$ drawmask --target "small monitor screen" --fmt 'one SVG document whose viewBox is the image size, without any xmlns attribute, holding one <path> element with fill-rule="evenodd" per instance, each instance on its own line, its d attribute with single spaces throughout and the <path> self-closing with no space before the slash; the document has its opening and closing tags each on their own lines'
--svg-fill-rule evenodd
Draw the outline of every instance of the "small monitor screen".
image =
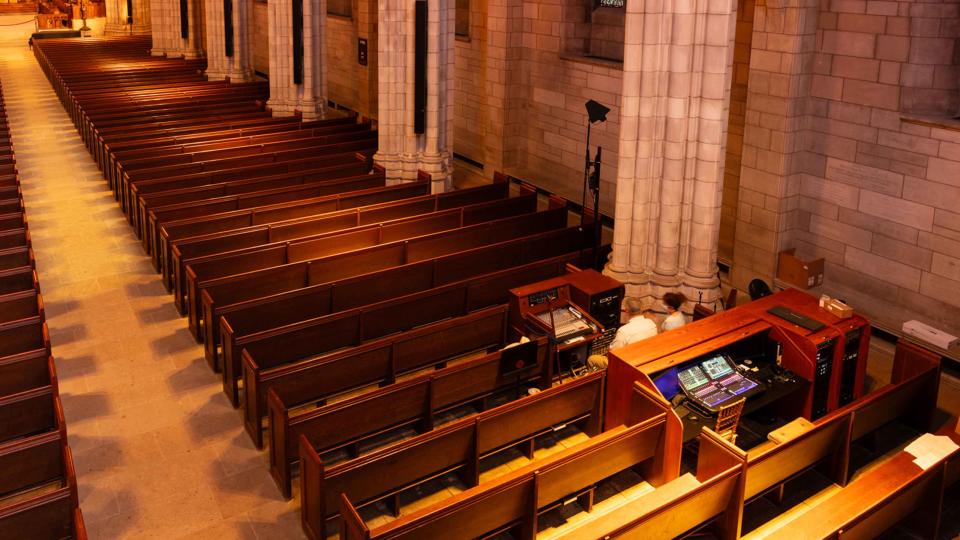
<svg viewBox="0 0 960 540">
<path fill-rule="evenodd" d="M 679 379 L 682 385 L 688 390 L 694 389 L 707 384 L 709 380 L 699 366 L 695 366 L 679 372 Z"/>
<path fill-rule="evenodd" d="M 677 368 L 673 367 L 662 374 L 654 381 L 656 387 L 667 400 L 670 400 L 680 392 L 680 387 L 678 377 Z"/>
<path fill-rule="evenodd" d="M 707 375 L 712 379 L 715 380 L 719 379 L 733 372 L 733 370 L 728 361 L 722 356 L 718 355 L 702 362 L 702 366 Z"/>
</svg>

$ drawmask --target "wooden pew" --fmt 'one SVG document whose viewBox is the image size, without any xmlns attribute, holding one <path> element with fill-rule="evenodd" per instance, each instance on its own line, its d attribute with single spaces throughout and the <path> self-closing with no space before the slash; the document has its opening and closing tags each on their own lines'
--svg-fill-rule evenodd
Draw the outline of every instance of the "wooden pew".
<svg viewBox="0 0 960 540">
<path fill-rule="evenodd" d="M 406 425 L 414 425 L 420 433 L 434 429 L 434 416 L 440 412 L 469 402 L 482 401 L 493 393 L 519 384 L 520 380 L 536 379 L 541 386 L 548 387 L 550 368 L 545 340 L 532 354 L 531 368 L 519 376 L 500 376 L 500 351 L 400 383 L 389 384 L 381 389 L 299 415 L 290 415 L 290 402 L 280 398 L 276 387 L 269 389 L 271 427 L 270 470 L 282 492 L 289 498 L 291 489 L 292 467 L 298 460 L 296 449 L 301 436 L 320 454 L 344 447 L 351 449 L 351 457 L 358 457 L 357 445 L 364 439 Z M 440 365 L 456 356 L 495 344 L 498 348 L 505 339 L 505 334 L 486 336 L 463 336 L 457 332 L 471 333 L 468 324 L 478 317 L 466 316 L 458 320 L 435 324 L 398 339 L 386 338 L 346 353 L 327 355 L 324 364 L 331 369 L 330 378 L 335 380 L 319 382 L 326 388 L 310 391 L 310 398 L 327 395 L 371 381 L 393 382 L 393 377 L 409 365 L 427 365 L 427 361 L 415 359 L 417 354 L 424 354 Z M 303 395 L 297 395 L 296 389 L 283 388 L 284 398 L 299 402 Z M 438 338 L 451 344 L 449 350 L 437 350 L 434 344 Z M 350 361 L 356 361 L 359 376 L 347 371 Z M 381 371 L 369 374 L 363 369 L 369 365 Z M 369 362 L 377 356 L 387 356 L 385 367 L 382 360 Z M 391 344 L 399 349 L 391 356 Z"/>
<path fill-rule="evenodd" d="M 532 230 L 539 228 L 535 215 L 537 203 L 535 194 L 525 196 L 517 197 L 364 225 L 354 226 L 353 216 L 345 215 L 335 216 L 331 219 L 304 220 L 296 223 L 275 226 L 268 230 L 270 243 L 252 245 L 245 247 L 234 245 L 233 250 L 180 260 L 186 269 L 186 291 L 181 281 L 175 281 L 175 295 L 191 297 L 189 287 L 198 283 L 218 278 L 364 248 L 384 244 L 398 244 L 405 241 L 420 242 L 419 238 L 448 231 L 464 230 L 513 218 L 529 217 L 528 221 L 533 222 Z"/>
<path fill-rule="evenodd" d="M 494 272 L 514 266 L 531 263 L 588 249 L 591 241 L 587 231 L 574 227 L 467 250 L 403 265 L 401 260 L 370 258 L 370 250 L 362 250 L 333 257 L 334 262 L 325 268 L 303 265 L 292 265 L 281 274 L 268 269 L 217 280 L 221 282 L 205 289 L 203 295 L 204 321 L 219 321 L 222 313 L 238 310 L 261 303 L 268 303 L 312 295 L 337 285 L 332 281 L 352 279 L 352 294 L 366 296 L 392 290 L 406 290 L 418 284 L 403 281 L 400 275 L 409 270 L 411 278 L 423 275 L 412 271 L 413 265 L 435 268 L 429 286 L 435 287 L 466 279 L 481 273 Z M 217 344 L 222 351 L 221 324 L 204 325 L 204 332 L 216 331 L 205 344 L 211 363 L 218 358 Z M 502 295 L 502 291 L 483 301 L 495 304 Z M 375 285 L 361 283 L 365 274 Z M 266 279 L 247 279 L 252 276 L 262 276 Z"/>
<path fill-rule="evenodd" d="M 0 295 L 3 295 L 25 291 L 39 291 L 39 286 L 35 270 L 30 267 L 21 267 L 15 269 L 0 271 Z"/>
<path fill-rule="evenodd" d="M 42 317 L 34 316 L 11 321 L 0 325 L 0 359 L 9 356 L 35 351 L 45 351 L 48 355 L 50 352 L 50 341 L 48 329 Z"/>
<path fill-rule="evenodd" d="M 12 395 L 48 386 L 55 385 L 56 377 L 55 365 L 52 357 L 43 351 L 33 351 L 14 355 L 6 356 L 0 360 L 0 396 Z"/>
<path fill-rule="evenodd" d="M 233 303 L 264 295 L 357 275 L 408 263 L 425 260 L 469 249 L 556 230 L 562 230 L 567 220 L 566 210 L 562 207 L 537 213 L 503 219 L 409 239 L 385 243 L 332 255 L 327 252 L 317 258 L 311 258 L 311 253 L 317 252 L 311 242 L 302 242 L 273 255 L 266 268 L 200 281 L 187 269 L 187 291 L 190 329 L 198 340 L 203 339 L 201 324 L 217 324 L 215 319 L 206 318 L 218 304 L 221 294 L 207 293 L 208 289 L 228 289 Z M 290 279 L 269 280 L 269 276 L 302 276 L 298 283 L 295 277 L 292 284 Z M 243 287 L 246 292 L 238 292 L 236 287 Z"/>
<path fill-rule="evenodd" d="M 174 265 L 183 276 L 185 271 L 180 262 L 183 258 L 203 254 L 207 246 L 215 244 L 219 239 L 261 230 L 275 223 L 290 220 L 307 219 L 315 215 L 337 212 L 345 213 L 360 212 L 362 207 L 372 207 L 371 211 L 378 211 L 381 205 L 386 206 L 394 204 L 401 205 L 407 200 L 418 201 L 435 198 L 427 194 L 429 187 L 426 183 L 418 182 L 348 192 L 219 213 L 211 215 L 166 222 L 159 226 L 160 233 L 158 243 L 159 248 L 153 250 L 154 256 L 160 256 L 162 269 L 169 292 L 173 290 Z"/>
<path fill-rule="evenodd" d="M 160 244 L 173 253 L 160 255 L 182 260 L 225 251 L 224 245 L 243 247 L 268 242 L 275 228 L 287 225 L 307 224 L 315 221 L 345 219 L 354 227 L 424 213 L 509 198 L 509 186 L 505 184 L 491 184 L 479 187 L 433 195 L 426 194 L 417 196 L 405 190 L 389 189 L 389 200 L 368 202 L 370 197 L 356 200 L 367 193 L 351 193 L 247 211 L 218 219 L 204 218 L 162 227 L 161 234 L 166 240 Z M 400 184 L 400 186 L 412 186 L 416 184 Z"/>
<path fill-rule="evenodd" d="M 4 443 L 33 435 L 50 432 L 58 433 L 66 429 L 62 408 L 54 380 L 49 385 L 18 393 L 0 397 L 0 443 Z"/>
<path fill-rule="evenodd" d="M 638 468 L 654 477 L 662 478 L 664 461 L 660 457 L 667 444 L 664 439 L 668 437 L 666 421 L 670 406 L 650 393 L 641 392 L 638 397 L 645 401 L 632 425 L 616 426 L 574 447 L 530 464 L 517 471 L 395 520 L 371 531 L 359 516 L 348 497 L 340 495 L 341 538 L 348 540 L 379 538 L 420 538 L 485 537 L 510 528 L 513 538 L 536 538 L 538 515 L 563 503 L 570 496 L 575 494 L 587 512 L 591 511 L 594 489 L 599 482 L 628 468 Z"/>
<path fill-rule="evenodd" d="M 149 209 L 145 234 L 158 238 L 160 229 L 164 223 L 194 217 L 300 200 L 310 198 L 367 189 L 373 189 L 384 186 L 386 181 L 384 171 L 376 166 L 373 173 L 336 180 L 323 180 L 285 187 L 274 188 L 256 192 L 225 196 Z M 154 239 L 153 246 L 157 245 Z"/>
<path fill-rule="evenodd" d="M 389 497 L 394 510 L 398 510 L 398 493 L 437 475 L 457 472 L 469 487 L 479 484 L 479 468 L 481 460 L 502 450 L 522 444 L 528 457 L 532 455 L 535 437 L 550 432 L 558 425 L 581 422 L 586 433 L 592 436 L 600 432 L 603 385 L 603 373 L 595 373 L 456 422 L 413 438 L 327 468 L 309 441 L 301 439 L 301 522 L 308 538 L 325 538 L 326 522 L 337 515 L 340 493 L 345 495 L 360 506 Z"/>
<path fill-rule="evenodd" d="M 266 414 L 267 392 L 274 387 L 284 398 L 284 402 L 290 404 L 321 400 L 334 393 L 374 382 L 392 383 L 398 373 L 437 363 L 438 359 L 499 343 L 506 338 L 505 334 L 494 343 L 483 332 L 484 326 L 453 330 L 451 326 L 470 319 L 456 318 L 451 320 L 432 323 L 406 333 L 369 342 L 351 350 L 346 356 L 376 359 L 369 370 L 350 372 L 348 378 L 328 379 L 333 360 L 345 355 L 337 353 L 324 354 L 291 364 L 282 363 L 277 366 L 272 358 L 261 364 L 247 350 L 242 353 L 244 392 L 244 423 L 258 447 L 262 445 L 261 418 Z M 538 266 L 529 265 L 487 276 L 470 286 L 472 300 L 469 307 L 475 309 L 504 303 L 507 292 L 515 282 L 527 282 L 531 279 L 544 279 L 563 274 L 565 264 L 575 259 L 571 257 L 567 259 L 560 258 Z M 450 333 L 450 337 L 436 337 L 448 347 L 440 351 L 420 351 L 408 359 L 395 345 L 396 340 L 412 339 L 422 334 L 434 334 L 436 328 L 443 328 L 443 336 Z M 473 317 L 486 309 L 470 312 L 466 317 Z M 496 330 L 495 325 L 490 325 L 489 332 Z M 366 361 L 359 359 L 352 361 L 358 363 Z M 349 381 L 352 386 L 342 386 Z"/>
<path fill-rule="evenodd" d="M 33 317 L 38 317 L 42 320 L 45 320 L 45 311 L 42 297 L 38 291 L 34 290 L 29 290 L 0 296 L 0 325 L 22 319 Z"/>
<path fill-rule="evenodd" d="M 7 270 L 24 267 L 35 267 L 35 261 L 33 252 L 31 248 L 24 246 L 4 249 L 0 249 L 0 270 Z"/>
<path fill-rule="evenodd" d="M 70 449 L 64 445 L 61 450 L 62 454 L 63 485 L 59 488 L 0 508 L 0 538 L 15 540 L 59 540 L 67 538 L 75 540 L 86 540 L 87 536 L 78 502 L 76 475 Z"/>
<path fill-rule="evenodd" d="M 595 483 L 653 458 L 666 421 L 662 415 L 630 427 L 619 426 L 558 454 L 534 463 L 489 484 L 472 488 L 449 499 L 395 520 L 371 531 L 362 520 L 346 494 L 340 497 L 341 538 L 347 540 L 382 538 L 479 538 L 495 532 L 510 530 L 513 538 L 531 540 L 536 539 L 538 515 L 563 503 L 567 496 L 577 496 L 585 507 L 590 508 Z"/>
</svg>

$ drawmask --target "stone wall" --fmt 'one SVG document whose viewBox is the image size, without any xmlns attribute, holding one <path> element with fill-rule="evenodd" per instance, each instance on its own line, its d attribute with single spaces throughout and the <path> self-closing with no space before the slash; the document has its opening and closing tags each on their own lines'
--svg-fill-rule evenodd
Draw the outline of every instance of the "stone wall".
<svg viewBox="0 0 960 540">
<path fill-rule="evenodd" d="M 804 258 L 826 258 L 825 291 L 844 297 L 877 321 L 898 328 L 904 320 L 915 318 L 960 334 L 960 123 L 948 118 L 957 105 L 957 40 L 960 23 L 957 0 L 946 2 L 835 0 L 809 9 L 798 7 L 794 25 L 780 23 L 779 35 L 769 34 L 753 49 L 737 229 L 737 267 L 749 268 L 756 276 L 769 278 L 776 267 L 771 251 L 794 246 Z M 770 3 L 758 8 L 756 23 L 771 28 Z M 750 224 L 742 235 L 742 225 L 771 207 L 776 210 L 768 220 Z M 802 109 L 788 105 L 802 98 L 804 114 L 777 115 L 777 111 Z M 737 284 L 742 287 L 750 276 L 740 271 Z M 775 99 L 774 83 L 787 94 Z M 816 18 L 815 33 L 810 33 L 810 18 Z M 815 36 L 812 53 L 809 49 L 811 35 Z M 773 47 L 790 51 L 774 54 Z"/>
<path fill-rule="evenodd" d="M 470 0 L 469 36 L 456 36 L 455 50 L 454 121 L 454 150 L 457 154 L 486 165 L 485 135 L 488 129 L 489 117 L 487 108 L 486 61 L 487 39 L 486 0 Z"/>
</svg>

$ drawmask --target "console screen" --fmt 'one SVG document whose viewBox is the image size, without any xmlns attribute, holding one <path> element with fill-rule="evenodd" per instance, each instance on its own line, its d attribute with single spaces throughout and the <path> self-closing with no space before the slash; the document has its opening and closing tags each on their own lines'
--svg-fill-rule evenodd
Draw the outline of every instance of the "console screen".
<svg viewBox="0 0 960 540">
<path fill-rule="evenodd" d="M 689 390 L 694 389 L 707 384 L 709 380 L 698 365 L 693 367 L 679 372 L 679 378 L 682 385 Z"/>
<path fill-rule="evenodd" d="M 713 380 L 717 380 L 733 372 L 733 370 L 728 361 L 722 356 L 716 356 L 714 357 L 702 362 L 702 366 L 708 376 Z"/>
</svg>

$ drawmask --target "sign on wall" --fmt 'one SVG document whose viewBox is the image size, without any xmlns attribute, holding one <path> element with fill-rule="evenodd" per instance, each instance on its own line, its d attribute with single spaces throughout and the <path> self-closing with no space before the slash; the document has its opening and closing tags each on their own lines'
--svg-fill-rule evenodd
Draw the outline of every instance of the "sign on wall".
<svg viewBox="0 0 960 540">
<path fill-rule="evenodd" d="M 625 0 L 598 0 L 598 7 L 619 8 L 625 8 Z"/>
</svg>

